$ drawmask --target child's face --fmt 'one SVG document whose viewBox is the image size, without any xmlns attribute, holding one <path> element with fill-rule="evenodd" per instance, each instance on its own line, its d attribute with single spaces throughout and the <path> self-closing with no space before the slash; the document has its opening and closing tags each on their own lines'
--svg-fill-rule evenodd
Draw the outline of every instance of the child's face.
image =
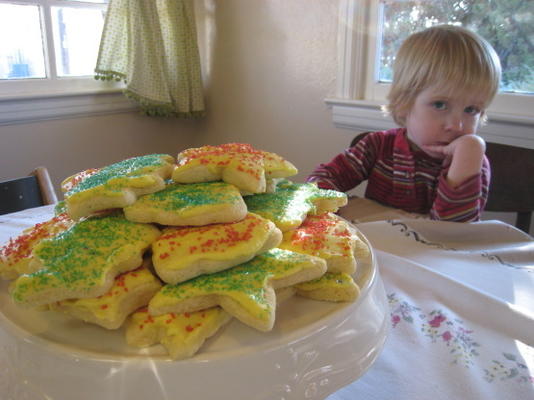
<svg viewBox="0 0 534 400">
<path fill-rule="evenodd" d="M 446 145 L 461 136 L 476 134 L 479 122 L 483 109 L 483 99 L 477 98 L 477 94 L 468 94 L 462 93 L 457 95 L 436 87 L 429 87 L 420 92 L 406 117 L 407 136 L 410 141 L 419 148 L 424 150 L 424 145 Z M 436 158 L 444 158 L 440 155 L 425 151 L 429 155 Z"/>
</svg>

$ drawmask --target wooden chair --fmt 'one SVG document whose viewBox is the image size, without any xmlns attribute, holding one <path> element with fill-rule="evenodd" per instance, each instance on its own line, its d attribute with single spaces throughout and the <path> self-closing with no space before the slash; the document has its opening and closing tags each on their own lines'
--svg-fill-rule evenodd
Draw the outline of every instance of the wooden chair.
<svg viewBox="0 0 534 400">
<path fill-rule="evenodd" d="M 57 197 L 48 172 L 45 167 L 38 167 L 28 175 L 28 176 L 0 182 L 0 215 L 19 211 L 30 208 L 57 203 Z"/>
<path fill-rule="evenodd" d="M 512 212 L 516 213 L 516 219 L 515 226 L 527 233 L 529 232 L 532 215 L 534 208 L 534 150 L 520 147 L 494 143 L 486 143 L 486 154 L 490 162 L 492 174 L 488 201 L 485 208 L 486 211 L 505 212 Z"/>
</svg>

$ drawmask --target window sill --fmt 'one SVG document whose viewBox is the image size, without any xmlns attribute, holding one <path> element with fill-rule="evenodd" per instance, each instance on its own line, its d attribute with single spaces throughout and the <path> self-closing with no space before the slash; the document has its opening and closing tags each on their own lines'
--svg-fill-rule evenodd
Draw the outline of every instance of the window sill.
<svg viewBox="0 0 534 400">
<path fill-rule="evenodd" d="M 332 113 L 334 125 L 339 128 L 349 129 L 359 131 L 373 131 L 390 129 L 397 127 L 392 118 L 383 114 L 378 103 L 358 100 L 332 99 L 325 99 L 325 103 L 332 109 Z M 505 114 L 489 113 L 488 118 L 488 123 L 479 129 L 479 133 L 486 141 L 511 145 L 534 149 L 534 117 L 523 117 Z"/>
<path fill-rule="evenodd" d="M 120 90 L 111 90 L 109 91 L 90 91 L 79 93 L 61 93 L 31 96 L 10 96 L 0 97 L 0 125 L 10 125 L 48 120 L 62 119 L 136 111 L 136 105 L 125 97 Z"/>
</svg>

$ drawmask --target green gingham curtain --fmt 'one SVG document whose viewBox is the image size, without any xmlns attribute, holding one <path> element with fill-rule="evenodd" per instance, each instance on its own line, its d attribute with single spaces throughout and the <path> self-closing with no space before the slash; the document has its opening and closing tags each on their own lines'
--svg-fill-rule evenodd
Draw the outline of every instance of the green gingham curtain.
<svg viewBox="0 0 534 400">
<path fill-rule="evenodd" d="M 204 107 L 201 78 L 200 60 L 196 37 L 193 4 L 187 0 L 110 0 L 103 31 L 95 73 L 95 78 L 105 80 L 123 80 L 126 84 L 125 95 L 139 104 L 143 113 L 154 116 L 199 117 L 204 116 Z"/>
</svg>

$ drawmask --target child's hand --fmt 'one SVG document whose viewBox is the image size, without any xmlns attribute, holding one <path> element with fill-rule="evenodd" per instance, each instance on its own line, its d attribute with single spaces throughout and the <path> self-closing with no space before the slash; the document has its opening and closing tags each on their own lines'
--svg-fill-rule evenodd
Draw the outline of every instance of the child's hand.
<svg viewBox="0 0 534 400">
<path fill-rule="evenodd" d="M 480 173 L 482 166 L 485 149 L 485 143 L 483 139 L 476 135 L 471 134 L 461 136 L 446 145 L 433 145 L 425 146 L 424 150 L 442 155 L 446 158 L 451 158 L 450 167 L 447 176 L 447 181 L 451 186 L 456 187 L 467 179 Z"/>
</svg>

